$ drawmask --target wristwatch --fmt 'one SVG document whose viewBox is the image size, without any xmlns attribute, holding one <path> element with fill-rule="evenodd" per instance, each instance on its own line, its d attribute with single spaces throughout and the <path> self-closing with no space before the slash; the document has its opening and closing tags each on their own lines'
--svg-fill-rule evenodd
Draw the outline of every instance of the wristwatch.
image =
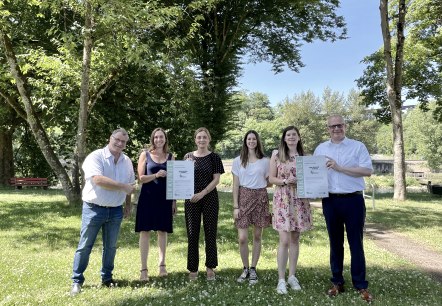
<svg viewBox="0 0 442 306">
<path fill-rule="evenodd" d="M 286 179 L 283 179 L 283 185 L 287 185 L 287 183 Z"/>
</svg>

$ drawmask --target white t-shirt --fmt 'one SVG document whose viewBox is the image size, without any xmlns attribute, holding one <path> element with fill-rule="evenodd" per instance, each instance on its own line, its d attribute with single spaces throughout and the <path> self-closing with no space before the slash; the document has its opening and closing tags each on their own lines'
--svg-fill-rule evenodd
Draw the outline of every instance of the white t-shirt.
<svg viewBox="0 0 442 306">
<path fill-rule="evenodd" d="M 335 160 L 338 165 L 345 167 L 360 167 L 372 169 L 372 164 L 370 156 L 366 147 L 362 142 L 348 138 L 344 138 L 342 142 L 338 144 L 332 143 L 330 140 L 322 143 L 316 148 L 314 154 L 315 156 L 322 155 L 327 156 Z M 365 182 L 363 177 L 355 177 L 330 169 L 329 168 L 328 173 L 329 193 L 351 193 L 357 191 L 363 191 L 365 188 Z"/>
<path fill-rule="evenodd" d="M 130 184 L 135 182 L 135 177 L 132 162 L 125 154 L 121 153 L 116 165 L 114 162 L 114 157 L 107 147 L 100 149 L 94 151 L 87 156 L 82 167 L 84 171 L 85 179 L 85 185 L 82 192 L 82 200 L 91 203 L 102 206 L 110 206 L 115 207 L 123 205 L 127 194 L 123 191 L 105 189 L 95 184 L 92 179 L 95 175 L 105 176 L 110 178 L 115 181 L 126 184 Z"/>
<path fill-rule="evenodd" d="M 250 189 L 258 189 L 267 187 L 267 179 L 269 175 L 269 159 L 265 157 L 256 161 L 252 163 L 249 162 L 245 169 L 241 164 L 240 158 L 239 156 L 234 159 L 232 167 L 232 173 L 239 177 L 239 185 Z"/>
</svg>

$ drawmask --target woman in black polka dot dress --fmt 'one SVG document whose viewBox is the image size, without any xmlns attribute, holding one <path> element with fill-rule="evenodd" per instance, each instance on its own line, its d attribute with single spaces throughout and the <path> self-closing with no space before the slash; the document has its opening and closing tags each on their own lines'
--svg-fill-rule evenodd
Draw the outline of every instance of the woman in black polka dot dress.
<svg viewBox="0 0 442 306">
<path fill-rule="evenodd" d="M 189 280 L 196 280 L 199 266 L 199 238 L 202 218 L 204 231 L 206 260 L 205 264 L 208 280 L 215 280 L 215 275 L 214 268 L 218 266 L 217 246 L 216 242 L 218 221 L 219 205 L 218 195 L 216 187 L 224 170 L 220 156 L 208 150 L 211 138 L 209 131 L 205 128 L 198 128 L 195 133 L 195 142 L 197 146 L 197 150 L 186 154 L 183 160 L 191 160 L 195 162 L 194 185 L 194 194 L 191 199 L 185 201 L 185 217 L 188 240 L 188 251 L 187 268 L 189 271 Z"/>
</svg>

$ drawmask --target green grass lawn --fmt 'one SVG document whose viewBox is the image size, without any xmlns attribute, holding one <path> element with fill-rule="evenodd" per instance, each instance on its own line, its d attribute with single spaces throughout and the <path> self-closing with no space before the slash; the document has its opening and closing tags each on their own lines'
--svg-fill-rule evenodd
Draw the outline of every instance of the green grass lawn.
<svg viewBox="0 0 442 306">
<path fill-rule="evenodd" d="M 276 293 L 277 274 L 276 263 L 277 233 L 271 228 L 264 230 L 262 255 L 258 267 L 259 283 L 253 286 L 235 283 L 242 267 L 237 246 L 237 234 L 231 216 L 231 194 L 220 192 L 221 206 L 218 241 L 219 253 L 219 264 L 216 282 L 207 282 L 202 272 L 196 282 L 188 282 L 186 267 L 186 254 L 187 248 L 184 221 L 183 205 L 179 202 L 179 212 L 175 219 L 174 233 L 169 236 L 167 259 L 168 278 L 158 279 L 158 262 L 156 241 L 152 241 L 149 269 L 151 281 L 145 284 L 138 282 L 139 266 L 138 236 L 134 231 L 134 218 L 124 221 L 120 237 L 114 273 L 114 277 L 119 283 L 117 288 L 101 288 L 99 272 L 101 263 L 101 240 L 97 241 L 85 274 L 86 280 L 81 294 L 75 297 L 69 297 L 71 271 L 74 252 L 78 242 L 82 208 L 68 206 L 64 197 L 59 191 L 22 190 L 0 189 L 0 305 L 255 305 L 366 305 L 351 288 L 348 268 L 349 258 L 348 249 L 346 255 L 346 266 L 347 292 L 332 299 L 324 295 L 329 286 L 328 242 L 323 218 L 319 209 L 314 210 L 315 229 L 302 235 L 299 267 L 297 275 L 303 288 L 300 292 L 289 291 L 289 295 L 281 296 Z M 365 244 L 370 288 L 378 305 L 442 305 L 442 286 L 419 271 L 408 262 L 376 247 L 372 241 L 367 238 Z M 374 212 L 368 204 L 367 221 L 377 222 L 425 243 L 437 250 L 442 251 L 441 231 L 442 209 L 441 198 L 423 194 L 410 194 L 410 200 L 404 203 L 394 203 L 387 194 L 377 199 Z M 200 270 L 204 269 L 204 252 L 201 252 Z"/>
</svg>

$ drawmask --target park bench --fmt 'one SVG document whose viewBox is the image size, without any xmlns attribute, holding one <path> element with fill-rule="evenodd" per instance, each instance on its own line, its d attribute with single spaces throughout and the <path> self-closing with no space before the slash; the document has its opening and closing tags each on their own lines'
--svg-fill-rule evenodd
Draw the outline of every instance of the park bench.
<svg viewBox="0 0 442 306">
<path fill-rule="evenodd" d="M 415 178 L 421 179 L 426 177 L 425 172 L 417 171 L 411 171 L 413 172 L 409 172 L 408 175 Z"/>
<path fill-rule="evenodd" d="M 430 192 L 432 194 L 442 195 L 442 185 L 435 185 L 431 184 L 431 181 L 428 181 L 427 186 L 428 192 Z"/>
<path fill-rule="evenodd" d="M 48 187 L 48 182 L 47 178 L 20 178 L 14 177 L 9 179 L 9 184 L 17 189 L 22 189 L 23 186 L 30 186 L 43 187 L 43 189 L 47 189 Z"/>
</svg>

